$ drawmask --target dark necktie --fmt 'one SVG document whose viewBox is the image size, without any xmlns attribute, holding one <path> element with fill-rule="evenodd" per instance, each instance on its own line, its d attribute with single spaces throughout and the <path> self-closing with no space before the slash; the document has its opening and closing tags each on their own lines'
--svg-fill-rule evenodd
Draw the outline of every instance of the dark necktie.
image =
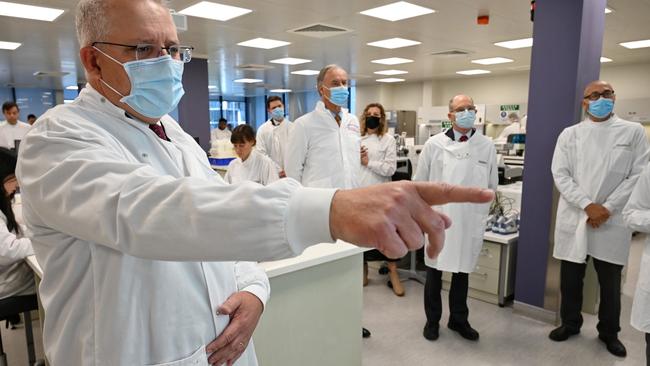
<svg viewBox="0 0 650 366">
<path fill-rule="evenodd" d="M 468 139 L 469 138 L 465 135 L 462 135 L 459 139 L 460 142 L 466 142 Z"/>
<path fill-rule="evenodd" d="M 149 124 L 149 128 L 160 138 L 166 141 L 170 141 L 168 138 L 162 125 L 154 124 Z"/>
</svg>

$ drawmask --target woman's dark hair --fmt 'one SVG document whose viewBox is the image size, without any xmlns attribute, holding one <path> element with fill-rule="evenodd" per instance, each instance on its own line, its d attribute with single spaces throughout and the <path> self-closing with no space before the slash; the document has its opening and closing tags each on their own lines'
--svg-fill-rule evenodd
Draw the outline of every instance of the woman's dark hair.
<svg viewBox="0 0 650 366">
<path fill-rule="evenodd" d="M 246 124 L 243 124 L 236 127 L 232 132 L 231 139 L 231 143 L 235 144 L 238 143 L 253 142 L 254 145 L 256 141 L 255 134 L 255 130 L 251 126 Z"/>
<path fill-rule="evenodd" d="M 16 165 L 16 153 L 5 148 L 0 148 L 0 210 L 5 216 L 7 220 L 7 229 L 11 232 L 18 234 L 20 234 L 20 228 L 16 221 L 12 206 L 13 194 L 9 195 L 5 190 L 4 183 L 9 179 L 14 178 Z"/>
</svg>

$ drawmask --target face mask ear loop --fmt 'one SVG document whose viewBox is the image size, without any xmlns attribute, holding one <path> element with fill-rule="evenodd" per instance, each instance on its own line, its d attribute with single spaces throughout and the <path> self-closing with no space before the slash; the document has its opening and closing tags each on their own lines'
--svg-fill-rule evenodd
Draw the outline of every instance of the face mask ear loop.
<svg viewBox="0 0 650 366">
<path fill-rule="evenodd" d="M 93 48 L 111 60 L 120 65 L 124 65 L 118 61 L 114 58 L 109 55 L 98 48 L 94 46 L 91 47 Z M 115 93 L 121 97 L 124 98 L 125 96 L 119 92 L 114 88 L 111 86 L 101 78 L 99 80 L 106 86 Z"/>
</svg>

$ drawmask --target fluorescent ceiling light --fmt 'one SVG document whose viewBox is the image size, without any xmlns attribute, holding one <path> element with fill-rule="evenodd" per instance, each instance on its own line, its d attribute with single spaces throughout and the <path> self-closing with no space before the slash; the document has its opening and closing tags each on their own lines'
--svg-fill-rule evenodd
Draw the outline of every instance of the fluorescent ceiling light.
<svg viewBox="0 0 650 366">
<path fill-rule="evenodd" d="M 374 74 L 385 75 L 389 76 L 394 75 L 400 75 L 409 73 L 407 71 L 399 70 L 381 70 L 383 71 L 378 71 L 374 72 Z"/>
<path fill-rule="evenodd" d="M 620 43 L 618 44 L 622 46 L 629 49 L 634 49 L 650 47 L 650 39 L 647 40 L 643 40 L 627 42 Z"/>
<path fill-rule="evenodd" d="M 207 1 L 203 1 L 182 10 L 178 13 L 185 15 L 221 21 L 226 21 L 252 12 L 252 10 L 238 7 L 220 4 Z"/>
<path fill-rule="evenodd" d="M 399 78 L 385 78 L 383 79 L 379 79 L 375 80 L 378 82 L 389 83 L 402 82 L 406 80 Z"/>
<path fill-rule="evenodd" d="M 283 58 L 269 61 L 271 63 L 283 64 L 288 65 L 295 65 L 312 62 L 312 60 L 296 58 L 288 57 L 287 58 Z"/>
<path fill-rule="evenodd" d="M 275 93 L 288 93 L 292 91 L 291 89 L 273 89 L 271 90 L 270 91 L 270 92 Z"/>
<path fill-rule="evenodd" d="M 435 10 L 413 4 L 404 1 L 400 1 L 391 4 L 367 10 L 361 12 L 361 14 L 390 21 L 397 21 L 422 15 L 434 13 Z"/>
<path fill-rule="evenodd" d="M 273 39 L 260 38 L 256 38 L 243 42 L 237 43 L 237 45 L 246 47 L 261 48 L 268 50 L 279 47 L 286 46 L 291 44 L 290 42 L 280 41 Z"/>
<path fill-rule="evenodd" d="M 0 41 L 0 49 L 14 50 L 21 46 L 21 43 L 11 42 Z"/>
<path fill-rule="evenodd" d="M 600 57 L 600 62 L 603 63 L 612 62 L 613 60 L 609 58 L 605 57 L 600 56 L 602 57 Z"/>
<path fill-rule="evenodd" d="M 74 85 L 71 85 L 64 88 L 67 90 L 78 90 L 78 86 Z"/>
<path fill-rule="evenodd" d="M 320 72 L 316 70 L 297 70 L 299 71 L 295 71 L 291 72 L 291 74 L 300 75 L 318 75 Z"/>
<path fill-rule="evenodd" d="M 523 39 L 519 39 L 517 40 L 506 41 L 494 43 L 494 45 L 510 49 L 516 49 L 521 48 L 532 47 L 533 43 L 533 38 L 527 38 Z"/>
<path fill-rule="evenodd" d="M 421 44 L 421 42 L 400 38 L 393 38 L 369 43 L 366 45 L 377 47 L 385 48 L 389 49 L 393 49 L 411 46 L 417 45 Z"/>
<path fill-rule="evenodd" d="M 494 58 L 490 58 L 471 60 L 472 64 L 473 63 L 484 65 L 489 65 L 514 62 L 513 61 L 513 60 L 508 58 L 498 57 L 492 57 Z"/>
<path fill-rule="evenodd" d="M 613 9 L 609 7 L 606 7 L 605 10 L 605 14 L 609 14 L 613 12 Z"/>
<path fill-rule="evenodd" d="M 473 75 L 486 74 L 491 73 L 491 71 L 478 69 L 473 69 L 471 70 L 464 70 L 455 72 L 458 74 L 465 75 Z"/>
<path fill-rule="evenodd" d="M 208 88 L 209 89 L 216 89 L 217 87 L 213 85 L 209 85 Z"/>
<path fill-rule="evenodd" d="M 65 10 L 60 9 L 14 3 L 0 1 L 0 16 L 5 16 L 45 21 L 53 21 L 61 15 Z"/>
<path fill-rule="evenodd" d="M 371 61 L 373 63 L 388 65 L 394 65 L 408 63 L 414 62 L 413 60 L 402 58 L 397 57 L 393 57 L 393 58 L 380 59 Z"/>
<path fill-rule="evenodd" d="M 258 79 L 243 78 L 241 79 L 234 80 L 234 82 L 239 83 L 259 83 L 264 81 L 260 79 Z"/>
</svg>

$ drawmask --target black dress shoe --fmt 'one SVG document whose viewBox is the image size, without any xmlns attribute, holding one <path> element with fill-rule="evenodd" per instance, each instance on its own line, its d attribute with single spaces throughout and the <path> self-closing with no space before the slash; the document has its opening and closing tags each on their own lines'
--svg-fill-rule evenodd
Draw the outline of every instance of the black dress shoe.
<svg viewBox="0 0 650 366">
<path fill-rule="evenodd" d="M 616 336 L 609 336 L 599 335 L 599 339 L 605 344 L 608 351 L 612 354 L 619 357 L 626 357 L 627 353 L 625 347 Z"/>
<path fill-rule="evenodd" d="M 362 328 L 362 337 L 365 338 L 369 338 L 371 336 L 371 332 L 365 328 Z"/>
<path fill-rule="evenodd" d="M 574 335 L 580 334 L 580 330 L 577 330 L 569 328 L 563 325 L 555 329 L 549 334 L 549 338 L 554 341 L 559 342 L 565 341 L 570 337 Z"/>
<path fill-rule="evenodd" d="M 448 328 L 457 332 L 464 338 L 468 340 L 475 341 L 479 340 L 479 334 L 476 330 L 471 327 L 469 323 L 465 324 L 450 323 L 448 323 Z"/>
<path fill-rule="evenodd" d="M 438 339 L 439 337 L 439 325 L 435 323 L 427 322 L 423 330 L 423 335 L 427 340 L 434 341 Z"/>
</svg>

